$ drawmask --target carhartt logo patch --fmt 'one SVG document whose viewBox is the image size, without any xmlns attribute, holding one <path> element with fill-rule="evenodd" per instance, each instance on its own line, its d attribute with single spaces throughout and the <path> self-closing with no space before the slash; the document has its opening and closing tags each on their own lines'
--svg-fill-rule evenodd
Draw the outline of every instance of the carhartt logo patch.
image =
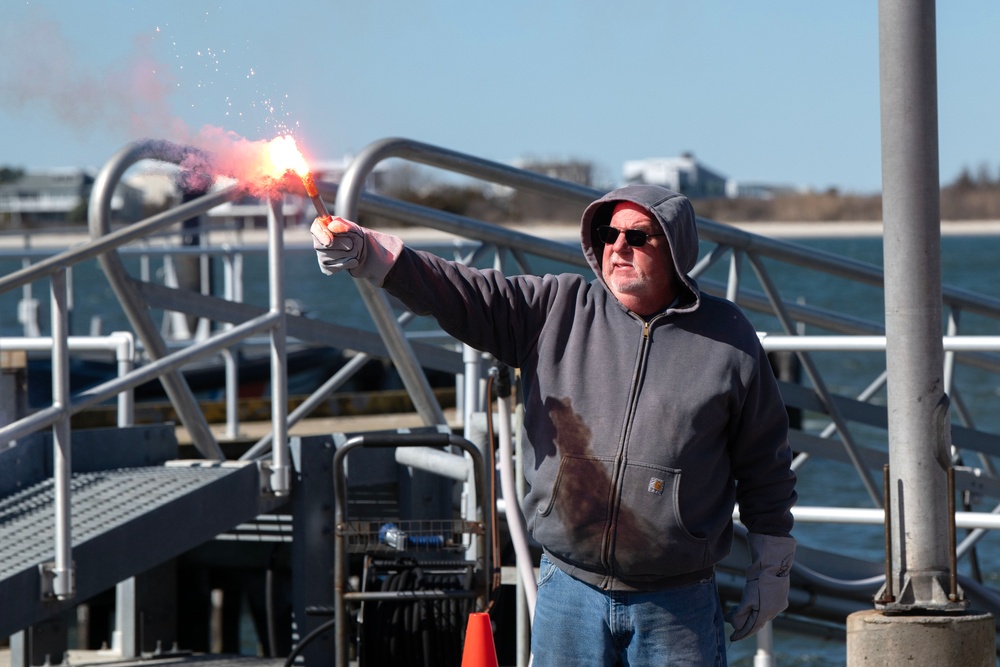
<svg viewBox="0 0 1000 667">
<path fill-rule="evenodd" d="M 651 477 L 648 486 L 647 491 L 654 494 L 659 495 L 663 495 L 664 485 L 664 480 L 655 477 Z"/>
</svg>

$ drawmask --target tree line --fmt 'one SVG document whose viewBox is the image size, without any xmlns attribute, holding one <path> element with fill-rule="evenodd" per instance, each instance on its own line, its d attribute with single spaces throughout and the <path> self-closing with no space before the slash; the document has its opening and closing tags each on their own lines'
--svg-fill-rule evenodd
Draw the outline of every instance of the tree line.
<svg viewBox="0 0 1000 667">
<path fill-rule="evenodd" d="M 704 198 L 691 200 L 699 216 L 723 222 L 745 222 L 880 221 L 882 217 L 882 198 L 880 193 L 866 194 L 846 193 L 833 188 L 823 192 L 801 192 L 777 194 L 770 198 Z M 407 177 L 389 181 L 385 194 L 404 200 L 492 222 L 515 222 L 540 221 L 573 223 L 579 220 L 580 211 L 578 206 L 541 197 L 532 193 L 516 192 L 501 198 L 475 184 L 460 185 L 435 183 Z M 942 187 L 940 195 L 942 220 L 1000 220 L 1000 173 L 995 177 L 988 168 L 982 167 L 974 173 L 965 168 L 953 182 Z"/>
<path fill-rule="evenodd" d="M 380 189 L 385 195 L 460 215 L 500 224 L 539 221 L 572 223 L 579 220 L 579 206 L 527 192 L 499 190 L 475 181 L 443 182 L 408 164 L 391 169 Z M 880 193 L 866 194 L 843 193 L 833 188 L 826 191 L 777 194 L 770 198 L 712 198 L 692 199 L 698 215 L 723 222 L 746 222 L 877 221 L 882 219 L 882 198 Z M 1000 220 L 1000 172 L 994 173 L 985 165 L 974 171 L 965 168 L 954 181 L 941 189 L 941 216 L 943 220 Z M 20 168 L 0 166 L 0 184 L 18 181 L 26 172 Z M 85 222 L 86 201 L 73 213 L 71 222 Z M 390 225 L 390 221 L 369 216 L 362 221 L 373 226 Z"/>
</svg>

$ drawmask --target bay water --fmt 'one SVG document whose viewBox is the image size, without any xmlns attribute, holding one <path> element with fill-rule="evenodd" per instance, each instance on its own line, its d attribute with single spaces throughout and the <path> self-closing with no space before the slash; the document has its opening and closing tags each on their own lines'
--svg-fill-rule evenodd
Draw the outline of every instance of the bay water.
<svg viewBox="0 0 1000 667">
<path fill-rule="evenodd" d="M 319 272 L 312 249 L 306 244 L 286 246 L 286 295 L 312 317 L 375 330 L 354 285 L 348 276 L 326 277 Z M 785 265 L 766 263 L 768 271 L 784 297 L 880 323 L 885 320 L 882 290 Z M 941 263 L 943 283 L 1000 299 L 1000 236 L 943 236 Z M 73 288 L 71 334 L 86 335 L 99 326 L 102 333 L 131 328 L 95 260 L 76 266 L 71 278 Z M 845 464 L 809 461 L 799 472 L 799 504 L 806 506 L 872 507 L 871 501 L 853 469 Z M 803 545 L 879 562 L 883 559 L 883 532 L 880 526 L 823 525 L 799 523 L 795 535 Z M 774 641 L 776 664 L 824 667 L 845 664 L 844 634 L 836 629 L 816 634 L 778 629 Z M 814 353 L 814 358 L 831 390 L 855 396 L 884 369 L 884 353 Z M 960 367 L 956 376 L 963 399 L 978 428 L 1000 434 L 1000 387 L 997 377 L 973 368 Z M 879 236 L 839 237 L 794 239 L 797 244 L 882 266 L 882 240 Z M 244 269 L 244 301 L 264 306 L 267 302 L 266 259 L 262 251 L 246 254 Z M 981 542 L 977 553 L 984 583 L 1000 588 L 1000 536 L 990 535 Z M 23 290 L 0 294 L 0 336 L 20 336 L 24 333 L 16 315 Z M 960 334 L 999 334 L 997 321 L 971 314 L 962 314 Z M 730 664 L 739 667 L 752 666 L 756 646 L 752 639 L 729 646 Z M 48 287 L 45 281 L 33 287 L 31 295 L 36 300 L 43 335 L 48 333 Z M 855 435 L 866 445 L 885 448 L 886 432 L 875 429 L 861 429 Z M 781 333 L 774 318 L 747 312 L 758 330 Z M 0 257 L 0 277 L 20 268 L 22 261 L 6 254 Z M 805 429 L 818 433 L 828 423 L 818 416 L 806 415 Z M 704 279 L 725 281 L 728 266 L 715 266 Z M 129 255 L 124 259 L 132 275 L 140 275 L 140 258 Z M 541 261 L 531 269 L 540 272 L 568 269 Z M 220 291 L 223 280 L 221 261 L 213 268 L 213 281 Z M 748 268 L 743 268 L 745 287 L 759 289 Z M 431 249 L 451 257 L 454 249 L 444 246 Z M 416 328 L 434 329 L 433 322 L 416 322 Z M 163 269 L 155 260 L 150 267 L 155 277 Z M 970 566 L 962 562 L 959 570 L 968 575 Z M 873 401 L 884 401 L 884 392 Z M 570 270 L 589 273 L 573 266 Z"/>
</svg>

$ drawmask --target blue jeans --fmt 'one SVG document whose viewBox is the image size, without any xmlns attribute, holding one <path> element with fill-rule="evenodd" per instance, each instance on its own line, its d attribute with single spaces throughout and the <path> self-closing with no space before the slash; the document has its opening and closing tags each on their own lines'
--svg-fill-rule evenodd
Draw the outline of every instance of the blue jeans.
<svg viewBox="0 0 1000 667">
<path fill-rule="evenodd" d="M 654 592 L 605 591 L 578 581 L 557 568 L 544 554 L 541 559 L 538 590 L 531 639 L 534 667 L 556 667 L 615 666 L 631 667 L 660 666 L 723 667 L 727 666 L 723 617 L 714 577 L 690 585 Z"/>
</svg>

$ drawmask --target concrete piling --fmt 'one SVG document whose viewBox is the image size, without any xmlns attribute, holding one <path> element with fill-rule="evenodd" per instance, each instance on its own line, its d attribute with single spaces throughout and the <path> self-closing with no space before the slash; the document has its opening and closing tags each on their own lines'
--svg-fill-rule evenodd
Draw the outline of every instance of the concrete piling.
<svg viewBox="0 0 1000 667">
<path fill-rule="evenodd" d="M 847 666 L 896 667 L 903 665 L 914 667 L 996 667 L 995 636 L 996 631 L 993 616 L 987 613 L 971 612 L 943 615 L 888 615 L 876 610 L 867 610 L 851 614 L 847 621 Z"/>
</svg>

